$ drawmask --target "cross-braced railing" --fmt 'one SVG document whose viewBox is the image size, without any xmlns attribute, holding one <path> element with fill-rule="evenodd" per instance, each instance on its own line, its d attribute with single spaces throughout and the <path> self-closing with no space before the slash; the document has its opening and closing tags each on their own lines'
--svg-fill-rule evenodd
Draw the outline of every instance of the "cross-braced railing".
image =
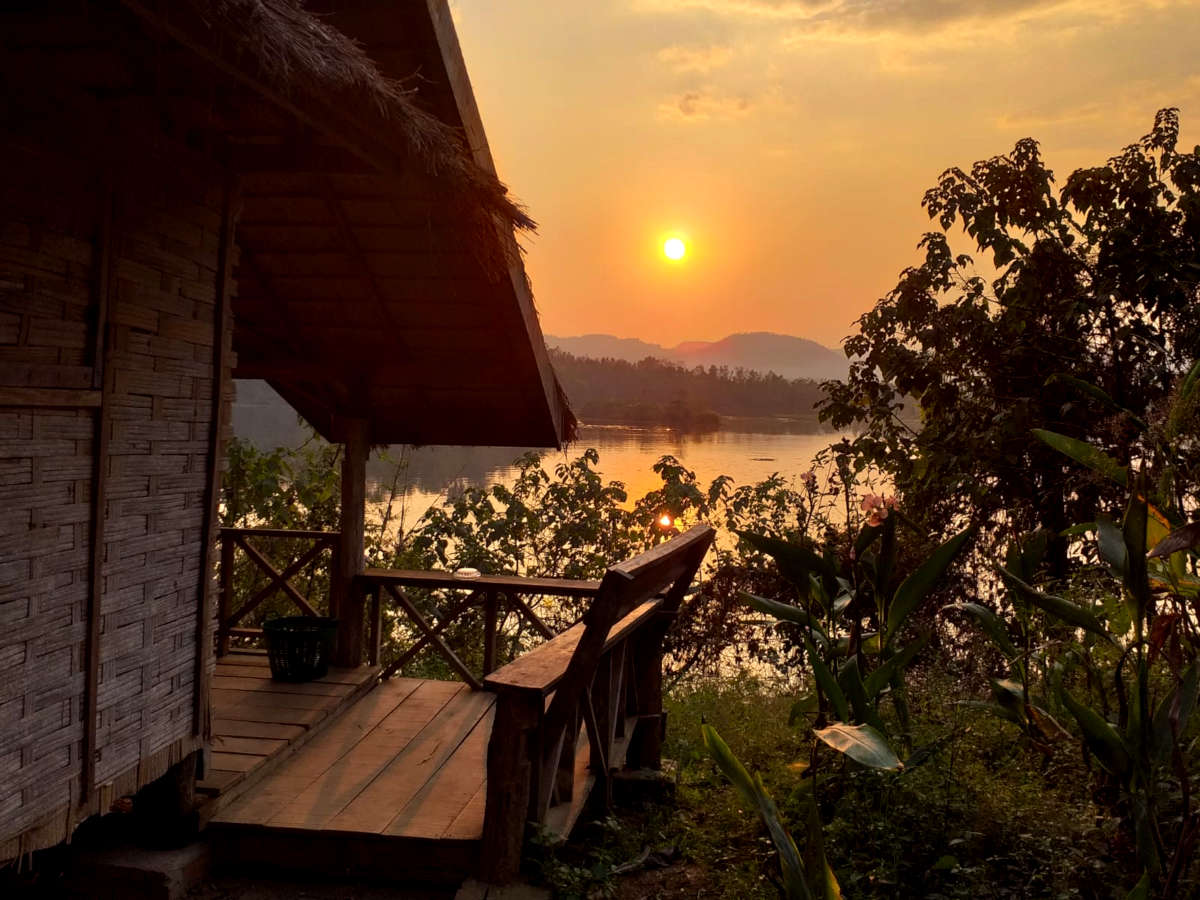
<svg viewBox="0 0 1200 900">
<path fill-rule="evenodd" d="M 327 573 L 337 572 L 339 532 L 307 531 L 261 528 L 222 528 L 220 532 L 221 559 L 217 638 L 217 655 L 228 654 L 232 638 L 262 638 L 262 629 L 241 624 L 266 601 L 281 594 L 303 615 L 314 616 L 324 615 L 313 597 L 302 592 L 292 581 L 296 576 L 318 564 L 318 557 L 328 549 L 330 556 Z M 255 591 L 241 604 L 237 605 L 235 581 L 236 555 L 240 550 L 254 570 L 267 576 L 267 584 Z M 304 550 L 289 564 L 279 568 L 260 548 L 261 542 L 279 540 L 311 542 L 311 546 Z M 328 590 L 326 586 L 321 591 L 324 603 L 328 607 Z"/>
<path fill-rule="evenodd" d="M 382 674 L 386 678 L 396 673 L 426 650 L 435 650 L 457 674 L 475 690 L 483 689 L 483 680 L 497 667 L 498 653 L 497 641 L 505 614 L 514 616 L 543 639 L 552 639 L 556 633 L 534 610 L 526 598 L 536 596 L 594 598 L 601 586 L 599 581 L 486 575 L 466 578 L 445 572 L 383 569 L 368 569 L 355 579 L 355 589 L 366 595 L 370 628 L 367 654 L 373 661 L 380 656 L 382 605 L 389 602 L 399 610 L 418 635 L 413 643 L 387 665 Z M 482 672 L 477 674 L 447 642 L 443 636 L 452 626 L 482 611 Z M 413 588 L 451 594 L 450 598 L 431 611 L 405 591 Z"/>
</svg>

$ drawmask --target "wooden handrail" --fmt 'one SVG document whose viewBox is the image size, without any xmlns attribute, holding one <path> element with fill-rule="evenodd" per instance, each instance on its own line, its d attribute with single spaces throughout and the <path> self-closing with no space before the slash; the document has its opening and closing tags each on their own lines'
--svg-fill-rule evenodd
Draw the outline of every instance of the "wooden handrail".
<svg viewBox="0 0 1200 900">
<path fill-rule="evenodd" d="M 481 575 L 473 577 L 462 577 L 450 572 L 427 570 L 406 570 L 367 568 L 359 578 L 366 582 L 384 584 L 389 583 L 409 587 L 462 589 L 481 588 L 494 588 L 502 592 L 511 591 L 522 594 L 580 597 L 594 597 L 599 590 L 601 582 L 593 580 L 547 578 L 501 575 Z"/>
<path fill-rule="evenodd" d="M 575 652 L 586 627 L 581 621 L 545 643 L 534 648 L 486 677 L 483 684 L 486 688 L 497 692 L 508 691 L 526 691 L 545 697 L 553 691 L 565 673 L 568 662 Z M 664 598 L 658 597 L 643 602 L 611 627 L 602 649 L 606 652 L 644 625 L 661 611 Z"/>
<path fill-rule="evenodd" d="M 354 590 L 372 598 L 372 634 L 379 633 L 383 601 L 389 601 L 401 610 L 421 635 L 414 643 L 384 669 L 382 677 L 389 678 L 427 647 L 435 649 L 458 674 L 476 690 L 482 687 L 481 678 L 489 675 L 496 666 L 496 639 L 501 605 L 505 606 L 529 623 L 540 636 L 548 640 L 555 638 L 555 633 L 533 610 L 521 595 L 585 598 L 597 596 L 601 582 L 592 580 L 493 575 L 462 577 L 446 571 L 369 568 L 355 578 Z M 465 610 L 482 606 L 484 615 L 483 642 L 483 673 L 478 678 L 439 636 Z M 404 592 L 405 588 L 447 591 L 470 591 L 470 596 L 453 604 L 432 624 Z M 370 662 L 377 662 L 377 650 Z"/>
<path fill-rule="evenodd" d="M 480 871 L 484 881 L 503 884 L 518 874 L 527 822 L 569 830 L 592 783 L 581 784 L 575 751 L 586 733 L 590 774 L 605 806 L 611 801 L 611 772 L 625 766 L 658 768 L 664 725 L 661 672 L 664 637 L 715 535 L 712 527 L 701 525 L 607 571 L 582 622 L 485 678 L 484 686 L 498 695 L 487 760 L 487 790 Z"/>
</svg>

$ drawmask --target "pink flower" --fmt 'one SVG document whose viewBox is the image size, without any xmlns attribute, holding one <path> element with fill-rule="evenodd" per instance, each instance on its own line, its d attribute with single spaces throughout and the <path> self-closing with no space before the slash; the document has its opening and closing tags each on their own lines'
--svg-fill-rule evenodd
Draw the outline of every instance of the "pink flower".
<svg viewBox="0 0 1200 900">
<path fill-rule="evenodd" d="M 801 474 L 800 479 L 805 486 L 810 489 L 815 486 L 817 479 L 814 470 L 810 470 Z"/>
<path fill-rule="evenodd" d="M 879 527 L 888 516 L 888 509 L 883 507 L 873 510 L 868 520 L 868 524 L 873 527 Z"/>
</svg>

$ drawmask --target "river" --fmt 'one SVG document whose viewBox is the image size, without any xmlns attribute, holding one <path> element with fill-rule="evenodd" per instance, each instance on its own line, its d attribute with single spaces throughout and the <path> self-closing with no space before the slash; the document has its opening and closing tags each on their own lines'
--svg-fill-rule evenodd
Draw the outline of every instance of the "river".
<svg viewBox="0 0 1200 900">
<path fill-rule="evenodd" d="M 833 433 L 807 434 L 720 431 L 698 434 L 681 433 L 670 429 L 626 426 L 581 426 L 577 441 L 564 451 L 547 451 L 542 463 L 550 472 L 556 464 L 578 457 L 586 448 L 595 448 L 599 454 L 597 469 L 607 481 L 623 481 L 632 502 L 662 484 L 651 468 L 660 457 L 671 454 L 693 472 L 703 487 L 722 474 L 732 477 L 735 486 L 756 483 L 778 472 L 790 480 L 810 468 L 814 455 L 842 436 Z M 511 463 L 529 450 L 522 448 L 426 447 L 420 448 L 393 447 L 387 453 L 393 462 L 404 461 L 399 483 L 404 493 L 403 528 L 410 527 L 435 502 L 468 486 L 487 486 L 498 483 L 510 483 L 517 471 Z M 395 466 L 374 459 L 368 470 L 368 493 L 377 504 L 388 494 Z"/>
</svg>

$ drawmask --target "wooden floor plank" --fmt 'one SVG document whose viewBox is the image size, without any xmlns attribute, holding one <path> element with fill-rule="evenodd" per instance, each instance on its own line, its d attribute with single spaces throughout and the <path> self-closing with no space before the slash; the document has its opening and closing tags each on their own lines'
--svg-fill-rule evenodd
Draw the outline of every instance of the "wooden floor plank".
<svg viewBox="0 0 1200 900">
<path fill-rule="evenodd" d="M 213 821 L 219 823 L 244 824 L 262 824 L 297 795 L 306 790 L 315 778 L 314 776 L 274 774 L 267 777 L 254 786 L 253 790 L 223 811 Z"/>
<path fill-rule="evenodd" d="M 453 682 L 427 681 L 420 684 L 366 734 L 358 735 L 352 746 L 340 746 L 336 755 L 325 752 L 327 748 L 319 746 L 313 754 L 307 747 L 287 769 L 310 773 L 320 766 L 320 777 L 306 790 L 268 820 L 267 824 L 280 827 L 323 828 L 346 808 L 430 723 L 439 719 L 445 706 L 467 687 Z M 334 737 L 342 730 L 336 726 L 321 738 Z"/>
<path fill-rule="evenodd" d="M 216 733 L 212 739 L 212 750 L 220 752 L 232 752 L 262 756 L 269 756 L 286 746 L 288 740 L 256 737 L 249 737 L 235 736 Z"/>
<path fill-rule="evenodd" d="M 356 704 L 326 730 L 311 741 L 287 766 L 290 774 L 310 774 L 315 777 L 320 775 L 349 752 L 358 746 L 361 741 L 424 683 L 419 679 L 395 679 L 380 686 Z"/>
<path fill-rule="evenodd" d="M 252 677 L 223 674 L 219 672 L 214 676 L 213 689 L 268 692 L 340 697 L 354 690 L 354 685 L 349 683 L 327 682 L 316 681 L 312 682 L 292 683 L 272 680 L 268 677 Z"/>
<path fill-rule="evenodd" d="M 459 695 L 425 728 L 339 813 L 325 826 L 331 830 L 381 834 L 396 815 L 396 810 L 403 808 L 454 753 L 494 703 L 495 697 L 487 692 L 466 691 Z"/>
<path fill-rule="evenodd" d="M 269 704 L 249 702 L 223 704 L 218 710 L 222 718 L 246 722 L 272 723 L 283 725 L 300 725 L 306 728 L 326 715 L 326 710 L 299 709 L 286 707 L 280 708 Z"/>
<path fill-rule="evenodd" d="M 441 836 L 445 840 L 481 840 L 483 833 L 483 824 L 486 805 L 487 782 L 485 778 L 470 800 L 449 825 Z M 486 750 L 483 764 L 486 764 Z"/>
<path fill-rule="evenodd" d="M 211 756 L 213 769 L 217 770 L 247 772 L 262 761 L 262 756 L 241 753 L 219 752 L 213 752 Z"/>
<path fill-rule="evenodd" d="M 486 771 L 486 752 L 494 718 L 494 697 L 472 730 L 439 769 L 387 825 L 384 834 L 431 838 L 441 838 L 483 784 Z"/>
<path fill-rule="evenodd" d="M 330 698 L 326 697 L 277 691 L 255 691 L 225 690 L 215 686 L 211 693 L 214 705 L 221 709 L 225 704 L 238 705 L 246 704 L 299 709 L 324 710 L 330 706 Z"/>
<path fill-rule="evenodd" d="M 221 736 L 278 739 L 288 741 L 300 736 L 307 729 L 302 725 L 295 725 L 217 718 L 213 718 L 212 729 L 214 736 Z M 220 713 L 219 708 L 216 713 Z"/>
</svg>

